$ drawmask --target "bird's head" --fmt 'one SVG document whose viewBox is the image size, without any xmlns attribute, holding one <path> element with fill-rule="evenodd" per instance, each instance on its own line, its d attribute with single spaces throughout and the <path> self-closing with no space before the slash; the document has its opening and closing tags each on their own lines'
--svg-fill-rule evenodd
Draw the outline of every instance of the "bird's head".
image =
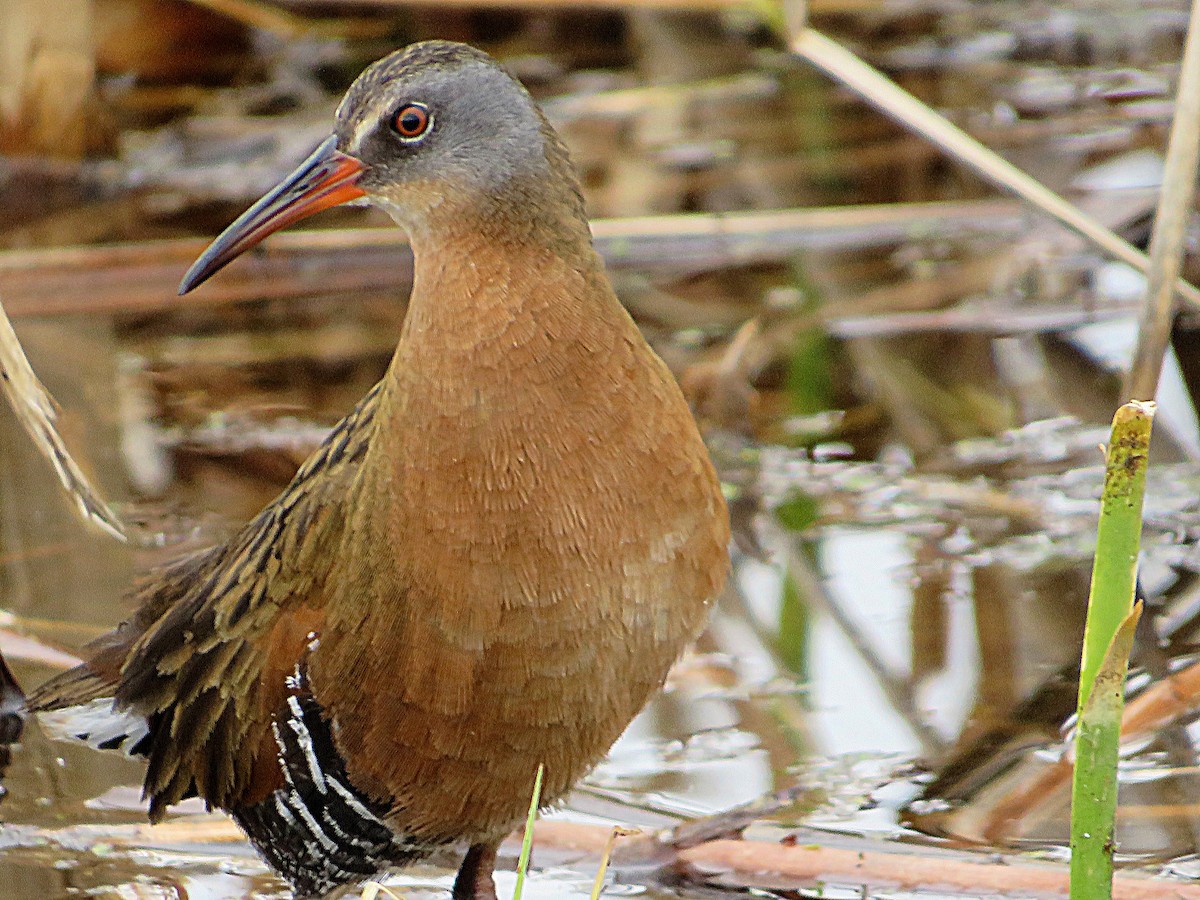
<svg viewBox="0 0 1200 900">
<path fill-rule="evenodd" d="M 227 228 L 195 262 L 181 282 L 180 293 L 186 293 L 273 232 L 324 209 L 361 197 L 385 209 L 411 236 L 437 222 L 466 217 L 505 218 L 505 227 L 535 226 L 540 219 L 585 221 L 576 177 L 563 146 L 526 90 L 485 53 L 465 45 L 446 41 L 428 41 L 412 45 L 373 64 L 352 85 L 337 110 L 335 131 L 302 164 Z"/>
</svg>

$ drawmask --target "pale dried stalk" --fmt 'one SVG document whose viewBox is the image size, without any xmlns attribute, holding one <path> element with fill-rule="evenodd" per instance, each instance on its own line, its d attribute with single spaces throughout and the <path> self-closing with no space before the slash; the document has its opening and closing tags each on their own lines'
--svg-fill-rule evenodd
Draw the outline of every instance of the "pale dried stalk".
<svg viewBox="0 0 1200 900">
<path fill-rule="evenodd" d="M 299 39 L 316 30 L 316 24 L 290 12 L 251 0 L 191 0 L 195 5 L 204 7 L 242 23 L 288 40 Z"/>
<path fill-rule="evenodd" d="M 86 127 L 88 103 L 93 91 L 95 64 L 92 43 L 92 4 L 71 0 L 44 0 L 35 4 L 24 0 L 0 0 L 0 121 L 0 151 L 9 154 L 26 154 L 62 160 L 79 160 L 85 153 L 94 129 Z"/>
<path fill-rule="evenodd" d="M 1148 400 L 1155 397 L 1170 336 L 1175 309 L 1173 286 L 1178 279 L 1182 261 L 1185 233 L 1194 205 L 1198 161 L 1200 157 L 1200 2 L 1193 2 L 1191 11 L 1169 143 L 1164 177 L 1150 245 L 1151 266 L 1139 326 L 1137 346 L 1125 387 L 1124 398 Z"/>
<path fill-rule="evenodd" d="M 52 466 L 60 482 L 70 497 L 77 512 L 85 523 L 96 527 L 120 540 L 125 540 L 125 526 L 99 494 L 71 456 L 55 426 L 58 408 L 35 374 L 23 350 L 7 315 L 0 305 L 0 380 L 5 394 L 19 421 L 39 451 Z"/>
<path fill-rule="evenodd" d="M 1014 193 L 1087 239 L 1109 255 L 1147 274 L 1152 270 L 1149 258 L 1113 232 L 976 140 L 852 53 L 813 29 L 807 28 L 791 38 L 791 51 L 851 89 L 902 126 L 924 138 L 995 185 Z M 1174 292 L 1188 303 L 1200 307 L 1200 290 L 1185 281 L 1175 280 Z"/>
</svg>

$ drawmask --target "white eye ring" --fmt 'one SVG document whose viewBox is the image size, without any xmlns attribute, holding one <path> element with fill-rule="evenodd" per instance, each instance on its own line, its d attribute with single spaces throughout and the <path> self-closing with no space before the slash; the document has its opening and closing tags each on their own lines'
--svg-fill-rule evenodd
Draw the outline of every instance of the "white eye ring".
<svg viewBox="0 0 1200 900">
<path fill-rule="evenodd" d="M 414 143 L 423 139 L 428 134 L 433 122 L 433 118 L 425 104 L 409 102 L 402 105 L 393 116 L 391 122 L 392 129 L 402 142 Z"/>
</svg>

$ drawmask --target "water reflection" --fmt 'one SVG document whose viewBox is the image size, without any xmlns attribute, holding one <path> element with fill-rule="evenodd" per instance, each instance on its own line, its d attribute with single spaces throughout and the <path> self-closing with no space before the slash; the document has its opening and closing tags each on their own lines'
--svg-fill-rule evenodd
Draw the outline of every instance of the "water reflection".
<svg viewBox="0 0 1200 900">
<path fill-rule="evenodd" d="M 953 445 L 951 453 L 928 465 L 884 452 L 881 462 L 832 461 L 781 448 L 760 455 L 757 482 L 766 507 L 758 532 L 769 562 L 738 554 L 731 591 L 699 646 L 673 673 L 667 692 L 653 702 L 559 815 L 654 828 L 722 810 L 797 782 L 810 789 L 805 802 L 777 822 L 805 821 L 840 830 L 917 839 L 917 830 L 970 843 L 1018 847 L 1060 845 L 1065 836 L 1064 799 L 1054 775 L 1074 697 L 1073 665 L 1086 595 L 1091 524 L 1100 480 L 1095 465 L 1078 466 L 1097 430 L 1061 419 Z M 195 838 L 170 847 L 142 847 L 121 832 L 144 820 L 136 794 L 141 765 L 81 748 L 50 744 L 32 728 L 12 768 L 0 840 L 0 872 L 19 888 L 16 897 L 55 897 L 100 888 L 135 897 L 185 889 L 191 897 L 250 890 L 269 895 L 279 888 L 235 834 L 205 847 L 203 810 L 183 810 L 178 821 L 195 823 Z M 0 479 L 25 508 L 6 507 L 3 579 L 22 628 L 69 649 L 118 617 L 134 554 L 111 543 L 82 539 L 54 484 L 14 434 L 0 433 L 12 451 L 3 457 Z M 1126 855 L 1163 859 L 1195 851 L 1193 729 L 1186 718 L 1132 747 L 1124 766 L 1120 835 Z M 1197 615 L 1190 536 L 1198 519 L 1197 474 L 1183 464 L 1152 469 L 1147 515 L 1147 564 L 1164 596 L 1161 615 L 1151 618 L 1167 645 L 1139 662 L 1162 675 L 1187 664 Z M 547 891 L 587 892 L 587 874 L 574 870 L 538 876 Z M 107 404 L 78 399 L 99 435 L 113 435 Z M 18 678 L 34 684 L 53 669 L 27 660 L 16 666 Z M 240 518 L 246 498 L 234 492 L 214 532 Z M 430 890 L 450 878 L 450 870 L 429 869 Z M 136 554 L 146 561 L 173 551 L 151 547 Z M 1044 796 L 1027 798 L 1032 786 L 1045 785 Z"/>
</svg>

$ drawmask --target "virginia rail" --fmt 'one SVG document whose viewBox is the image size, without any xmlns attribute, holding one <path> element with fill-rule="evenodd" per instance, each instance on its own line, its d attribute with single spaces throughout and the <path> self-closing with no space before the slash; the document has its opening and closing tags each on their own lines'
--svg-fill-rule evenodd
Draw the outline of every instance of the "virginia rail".
<svg viewBox="0 0 1200 900">
<path fill-rule="evenodd" d="M 497 844 L 524 818 L 538 765 L 545 764 L 544 803 L 558 800 L 601 757 L 661 683 L 677 654 L 698 632 L 727 574 L 728 519 L 718 480 L 678 386 L 617 300 L 593 246 L 576 176 L 562 143 L 526 91 L 485 54 L 462 44 L 417 43 L 374 64 L 359 77 L 337 110 L 335 133 L 299 168 L 226 230 L 183 278 L 186 292 L 275 229 L 360 195 L 386 210 L 409 235 L 416 262 L 410 303 L 394 358 L 385 376 L 332 432 L 279 497 L 227 544 L 178 559 L 151 574 L 136 591 L 134 616 L 90 646 L 86 663 L 41 687 L 28 702 L 62 733 L 149 759 L 144 788 L 152 820 L 189 795 L 229 812 L 299 897 L 319 896 L 449 845 L 468 848 L 453 889 L 456 900 L 495 898 L 492 876 Z"/>
</svg>

